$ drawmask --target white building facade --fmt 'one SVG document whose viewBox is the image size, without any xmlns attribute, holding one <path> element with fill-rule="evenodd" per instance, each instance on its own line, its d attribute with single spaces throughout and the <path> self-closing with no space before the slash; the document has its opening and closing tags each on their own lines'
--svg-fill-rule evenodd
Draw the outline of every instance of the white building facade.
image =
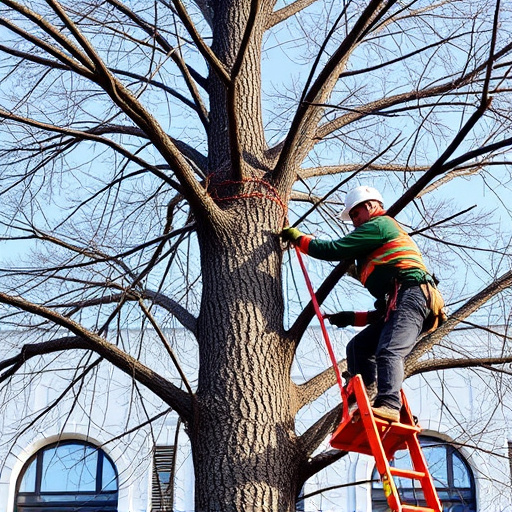
<svg viewBox="0 0 512 512">
<path fill-rule="evenodd" d="M 106 365 L 96 367 L 95 359 L 85 360 L 82 352 L 68 359 L 69 367 L 56 368 L 52 355 L 42 358 L 3 385 L 0 413 L 0 512 L 36 512 L 80 510 L 86 512 L 143 512 L 165 510 L 192 512 L 194 508 L 193 485 L 193 467 L 187 437 L 175 414 L 124 375 Z M 510 451 L 512 436 L 512 415 L 509 407 L 511 380 L 506 372 L 492 373 L 485 369 L 459 369 L 417 375 L 407 380 L 404 387 L 410 406 L 424 430 L 425 452 L 442 499 L 446 498 L 446 510 L 452 512 L 499 512 L 512 511 Z M 375 479 L 373 458 L 363 455 L 351 454 L 306 482 L 297 511 L 363 512 L 386 510 L 381 487 Z M 319 348 L 317 331 L 312 328 L 310 341 L 298 356 L 311 363 L 296 370 L 297 381 L 310 377 L 325 367 L 327 359 Z M 301 432 L 339 399 L 339 392 L 334 388 L 328 395 L 302 412 L 297 421 L 297 432 Z M 73 391 L 69 389 L 69 368 L 75 368 Z M 340 330 L 334 343 L 342 350 L 344 340 Z M 327 438 L 321 450 L 330 450 Z M 403 489 L 407 493 L 418 494 L 416 489 Z M 3 341 L 13 333 L 3 333 Z"/>
</svg>

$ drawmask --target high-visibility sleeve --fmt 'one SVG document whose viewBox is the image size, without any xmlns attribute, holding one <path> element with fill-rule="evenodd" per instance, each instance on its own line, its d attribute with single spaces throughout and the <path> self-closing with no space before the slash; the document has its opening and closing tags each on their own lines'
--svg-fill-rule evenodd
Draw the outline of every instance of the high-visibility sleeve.
<svg viewBox="0 0 512 512">
<path fill-rule="evenodd" d="M 313 237 L 309 235 L 302 235 L 297 239 L 296 244 L 302 253 L 309 254 L 309 247 L 310 243 L 313 239 Z"/>
</svg>

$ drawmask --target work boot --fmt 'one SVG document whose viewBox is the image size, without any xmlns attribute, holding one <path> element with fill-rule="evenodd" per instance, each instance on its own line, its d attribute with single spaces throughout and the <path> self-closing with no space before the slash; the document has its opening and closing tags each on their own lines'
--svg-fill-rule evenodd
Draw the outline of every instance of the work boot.
<svg viewBox="0 0 512 512">
<path fill-rule="evenodd" d="M 384 405 L 376 407 L 372 407 L 372 411 L 374 415 L 380 418 L 393 422 L 399 422 L 400 418 L 400 410 L 396 409 Z"/>
<path fill-rule="evenodd" d="M 358 412 L 359 406 L 356 400 L 355 394 L 351 394 L 348 398 L 347 408 L 348 406 L 348 412 L 351 416 L 353 413 L 353 421 L 358 421 L 360 417 L 359 410 Z M 365 385 L 365 390 L 371 407 L 372 406 L 377 396 L 378 392 L 377 387 L 377 383 L 373 382 L 368 386 Z"/>
<path fill-rule="evenodd" d="M 340 374 L 345 381 L 345 385 L 344 387 L 346 391 L 350 381 L 353 376 L 349 371 L 344 371 Z M 354 404 L 356 403 L 355 394 L 352 394 L 348 396 L 348 401 L 347 406 L 349 410 L 353 408 Z"/>
<path fill-rule="evenodd" d="M 372 404 L 372 407 L 374 403 L 378 393 L 377 384 L 376 382 L 372 382 L 370 385 L 366 386 L 366 392 L 371 406 Z"/>
<path fill-rule="evenodd" d="M 373 405 L 378 393 L 377 384 L 375 381 L 367 386 L 365 384 L 365 389 L 371 406 Z M 352 376 L 348 371 L 343 371 L 342 376 L 345 380 L 346 384 L 345 385 L 345 389 L 349 383 Z M 348 407 L 351 408 L 356 402 L 355 394 L 351 394 L 348 398 Z"/>
</svg>

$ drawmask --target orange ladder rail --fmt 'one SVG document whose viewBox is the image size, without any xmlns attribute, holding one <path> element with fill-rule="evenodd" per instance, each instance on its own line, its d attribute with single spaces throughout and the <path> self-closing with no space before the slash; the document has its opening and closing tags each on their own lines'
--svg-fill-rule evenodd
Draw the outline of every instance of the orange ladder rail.
<svg viewBox="0 0 512 512">
<path fill-rule="evenodd" d="M 391 422 L 375 416 L 372 411 L 361 376 L 357 375 L 351 379 L 345 391 L 347 396 L 355 395 L 358 408 L 354 410 L 345 405 L 341 422 L 330 441 L 332 448 L 366 454 L 374 457 L 388 503 L 393 512 L 442 512 L 442 506 L 439 499 L 418 438 L 421 428 L 416 423 L 408 405 L 405 395 L 402 390 L 402 405 L 399 422 Z M 419 506 L 402 503 L 393 477 L 407 478 L 420 483 L 427 506 Z M 397 450 L 408 449 L 413 467 L 412 469 L 403 469 L 392 467 L 390 463 Z"/>
</svg>

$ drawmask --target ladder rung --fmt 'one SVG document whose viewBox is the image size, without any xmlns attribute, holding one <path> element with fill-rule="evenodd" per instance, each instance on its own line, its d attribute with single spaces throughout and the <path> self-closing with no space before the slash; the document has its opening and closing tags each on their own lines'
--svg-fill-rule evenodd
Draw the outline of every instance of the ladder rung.
<svg viewBox="0 0 512 512">
<path fill-rule="evenodd" d="M 393 423 L 391 424 L 385 420 L 381 420 L 380 418 L 375 418 L 375 424 L 386 427 L 385 433 L 391 432 L 395 434 L 400 434 L 407 437 L 408 436 L 416 434 L 421 432 L 421 428 L 414 425 L 409 425 L 402 423 Z"/>
<path fill-rule="evenodd" d="M 393 467 L 389 467 L 390 471 L 392 475 L 400 477 L 408 478 L 413 479 L 421 479 L 426 476 L 424 472 L 423 472 L 412 470 L 402 469 Z"/>
<path fill-rule="evenodd" d="M 417 506 L 402 504 L 401 507 L 402 512 L 436 512 L 436 510 L 432 508 L 428 507 Z"/>
</svg>

